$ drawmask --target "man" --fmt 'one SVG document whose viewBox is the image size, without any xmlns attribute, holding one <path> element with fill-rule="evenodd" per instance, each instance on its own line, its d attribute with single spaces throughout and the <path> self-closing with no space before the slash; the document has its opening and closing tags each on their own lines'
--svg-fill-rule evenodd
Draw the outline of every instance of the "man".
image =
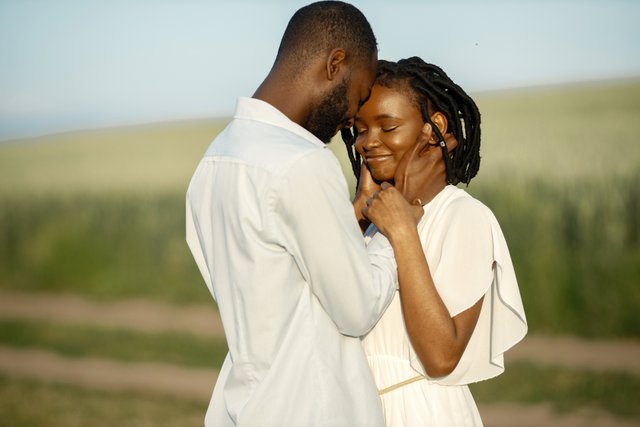
<svg viewBox="0 0 640 427">
<path fill-rule="evenodd" d="M 187 241 L 205 281 L 218 305 L 229 348 L 205 418 L 205 426 L 383 426 L 383 420 L 376 390 L 358 338 L 372 328 L 393 297 L 396 268 L 390 243 L 380 234 L 365 248 L 338 161 L 325 145 L 342 127 L 351 126 L 359 105 L 368 97 L 375 75 L 377 56 L 376 40 L 368 22 L 359 10 L 346 3 L 330 1 L 314 3 L 298 10 L 287 25 L 273 68 L 252 98 L 239 98 L 232 122 L 215 138 L 194 174 L 187 195 Z"/>
</svg>

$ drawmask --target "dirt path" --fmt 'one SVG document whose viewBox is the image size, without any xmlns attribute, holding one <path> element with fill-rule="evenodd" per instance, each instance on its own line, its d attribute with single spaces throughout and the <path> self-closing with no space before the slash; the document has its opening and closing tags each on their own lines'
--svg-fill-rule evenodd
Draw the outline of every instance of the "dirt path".
<svg viewBox="0 0 640 427">
<path fill-rule="evenodd" d="M 213 304 L 180 307 L 142 300 L 131 300 L 108 303 L 98 303 L 78 296 L 11 292 L 1 291 L 0 296 L 0 319 L 28 319 L 54 322 L 122 328 L 144 332 L 156 332 L 169 331 L 208 336 L 224 336 L 219 316 Z M 614 370 L 640 375 L 640 340 L 621 340 L 617 341 L 605 340 L 594 341 L 571 337 L 552 337 L 531 335 L 506 354 L 506 363 L 517 360 L 530 360 L 538 363 L 549 364 L 593 370 Z"/>
<path fill-rule="evenodd" d="M 69 358 L 47 351 L 31 349 L 17 349 L 0 345 L 0 373 L 9 376 L 65 383 L 89 388 L 114 391 L 131 390 L 208 401 L 217 375 L 214 369 L 196 369 L 158 363 L 128 363 L 98 358 Z M 213 337 L 224 335 L 214 304 L 182 307 L 139 300 L 98 303 L 78 296 L 9 292 L 1 291 L 0 296 L 0 319 L 21 319 L 126 329 L 152 333 L 169 331 Z M 640 342 L 632 340 L 618 341 L 591 341 L 570 337 L 529 336 L 507 354 L 507 363 L 516 360 L 530 360 L 536 363 L 549 364 L 595 370 L 614 370 L 640 375 Z M 582 409 L 565 414 L 558 414 L 548 405 L 524 405 L 499 403 L 479 406 L 486 427 L 504 427 L 517 425 L 521 427 L 547 426 L 554 427 L 624 427 L 637 425 L 636 420 L 621 419 L 605 412 Z"/>
<path fill-rule="evenodd" d="M 95 389 L 119 392 L 128 390 L 174 396 L 178 398 L 186 398 L 207 402 L 218 374 L 215 370 L 183 368 L 171 365 L 152 363 L 125 363 L 99 358 L 86 358 L 78 359 L 63 357 L 53 353 L 39 350 L 19 350 L 0 346 L 0 373 L 14 377 L 62 383 Z M 558 414 L 548 405 L 487 404 L 479 406 L 485 427 L 540 427 L 630 427 L 638 424 L 633 420 L 621 419 L 605 412 L 583 409 L 565 414 Z"/>
<path fill-rule="evenodd" d="M 92 325 L 113 328 L 121 328 L 143 332 L 177 332 L 208 336 L 224 336 L 223 329 L 218 313 L 213 303 L 205 305 L 195 305 L 183 307 L 137 299 L 105 303 L 96 302 L 80 296 L 0 291 L 0 319 L 19 319 L 38 320 L 62 323 Z"/>
<path fill-rule="evenodd" d="M 479 410 L 485 427 L 592 427 L 638 427 L 637 420 L 619 418 L 603 411 L 592 409 L 582 409 L 567 413 L 558 413 L 549 405 L 488 404 L 490 405 L 479 405 Z"/>
<path fill-rule="evenodd" d="M 532 335 L 527 337 L 520 343 L 506 353 L 506 364 L 513 360 L 529 360 L 541 364 L 557 365 L 587 370 L 604 371 L 608 370 L 625 372 L 640 376 L 640 341 L 634 340 L 602 340 L 592 341 L 569 336 L 553 337 Z"/>
<path fill-rule="evenodd" d="M 114 391 L 128 390 L 166 394 L 205 401 L 209 399 L 218 374 L 216 370 L 186 368 L 168 364 L 156 363 L 127 363 L 101 358 L 70 358 L 46 351 L 30 349 L 20 350 L 0 345 L 0 373 L 15 377 L 70 384 L 95 389 Z"/>
</svg>

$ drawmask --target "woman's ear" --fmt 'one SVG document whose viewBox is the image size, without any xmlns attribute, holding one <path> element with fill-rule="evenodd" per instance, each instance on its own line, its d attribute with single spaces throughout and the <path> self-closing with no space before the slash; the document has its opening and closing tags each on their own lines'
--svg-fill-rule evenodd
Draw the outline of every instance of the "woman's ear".
<svg viewBox="0 0 640 427">
<path fill-rule="evenodd" d="M 433 123 L 438 127 L 438 129 L 443 136 L 447 133 L 448 127 L 448 122 L 446 116 L 442 113 L 438 111 L 433 114 L 432 114 L 430 118 Z"/>
</svg>

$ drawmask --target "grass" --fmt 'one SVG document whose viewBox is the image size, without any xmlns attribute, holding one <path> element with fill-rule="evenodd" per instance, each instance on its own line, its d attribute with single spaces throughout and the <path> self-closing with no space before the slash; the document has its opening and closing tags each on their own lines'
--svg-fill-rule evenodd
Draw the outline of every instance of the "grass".
<svg viewBox="0 0 640 427">
<path fill-rule="evenodd" d="M 621 373 L 600 373 L 562 368 L 543 366 L 522 362 L 509 364 L 504 374 L 496 378 L 470 385 L 471 392 L 478 403 L 512 402 L 517 403 L 551 403 L 557 411 L 566 412 L 582 407 L 597 407 L 618 416 L 640 420 L 640 408 L 637 404 L 637 396 L 640 396 L 640 378 Z"/>
<path fill-rule="evenodd" d="M 483 162 L 480 174 L 467 190 L 493 209 L 506 236 L 517 273 L 532 333 L 567 333 L 593 337 L 640 336 L 636 313 L 640 307 L 640 187 L 640 147 L 635 136 L 640 134 L 640 82 L 630 82 L 506 93 L 482 94 L 476 97 L 483 114 Z M 222 128 L 220 120 L 65 135 L 24 143 L 0 145 L 0 289 L 71 292 L 101 299 L 140 297 L 178 303 L 212 301 L 184 242 L 184 195 L 189 178 L 210 140 Z M 348 182 L 353 185 L 340 141 L 329 145 L 341 157 Z"/>
<path fill-rule="evenodd" d="M 493 210 L 499 220 L 508 242 L 531 330 L 548 334 L 561 333 L 592 337 L 640 336 L 640 325 L 637 320 L 637 313 L 640 306 L 640 232 L 640 188 L 637 177 L 613 179 L 605 183 L 586 180 L 579 184 L 555 186 L 543 181 L 518 184 L 496 190 L 481 187 L 473 192 Z"/>
<path fill-rule="evenodd" d="M 130 193 L 141 194 L 168 193 L 184 193 L 192 173 L 200 158 L 215 135 L 223 128 L 227 120 L 215 119 L 204 121 L 191 121 L 96 131 L 71 133 L 49 136 L 21 142 L 5 143 L 0 146 L 0 195 L 31 195 L 52 194 L 56 196 L 82 193 L 115 194 Z"/>
<path fill-rule="evenodd" d="M 71 357 L 93 357 L 108 358 L 126 362 L 160 362 L 193 367 L 220 368 L 227 353 L 226 341 L 222 338 L 205 338 L 176 333 L 159 333 L 151 334 L 118 329 L 99 328 L 81 325 L 65 325 L 32 321 L 2 320 L 0 324 L 0 344 L 17 348 L 45 348 L 56 353 Z"/>
<path fill-rule="evenodd" d="M 206 402 L 146 393 L 97 391 L 76 386 L 26 380 L 0 376 L 0 420 L 11 420 L 11 427 L 96 427 L 117 425 L 142 427 L 149 426 L 167 427 L 190 425 L 201 425 L 206 408 Z M 640 420 L 640 413 L 635 396 L 640 395 L 640 379 L 622 374 L 598 373 L 545 367 L 522 363 L 514 363 L 498 378 L 471 385 L 472 392 L 477 402 L 482 403 L 511 402 L 520 404 L 551 403 L 557 411 L 563 412 L 582 407 L 598 407 L 620 417 Z"/>
<path fill-rule="evenodd" d="M 627 177 L 637 173 L 640 162 L 640 149 L 638 142 L 640 123 L 637 118 L 640 114 L 640 81 L 623 83 L 617 82 L 501 92 L 479 96 L 477 100 L 482 116 L 482 162 L 479 176 L 472 182 L 472 186 L 485 184 L 491 187 L 507 187 L 515 181 L 543 180 L 558 186 L 568 183 L 575 183 L 587 178 L 596 179 L 605 182 L 612 178 Z"/>
<path fill-rule="evenodd" d="M 496 190 L 479 188 L 472 191 L 491 208 L 499 219 L 508 241 L 532 331 L 539 333 L 569 333 L 592 337 L 615 336 L 640 336 L 640 327 L 636 315 L 640 302 L 637 286 L 640 275 L 640 188 L 631 179 L 606 184 L 586 181 L 580 185 L 557 187 L 543 181 L 514 185 Z M 90 296 L 97 299 L 148 298 L 174 303 L 211 303 L 211 298 L 196 268 L 184 240 L 184 212 L 182 196 L 160 195 L 139 197 L 131 195 L 111 196 L 84 196 L 19 198 L 0 206 L 0 289 L 68 292 Z"/>
<path fill-rule="evenodd" d="M 184 237 L 184 199 L 179 196 L 158 195 L 136 196 L 123 194 L 107 196 L 84 195 L 78 196 L 18 198 L 7 200 L 0 207 L 0 287 L 18 290 L 60 291 L 73 292 L 101 299 L 140 297 L 176 302 L 211 302 L 211 297 L 192 259 Z"/>
<path fill-rule="evenodd" d="M 568 87 L 558 87 L 476 94 L 475 98 L 482 113 L 482 168 L 472 185 L 507 185 L 516 180 L 544 179 L 558 184 L 590 177 L 608 178 L 626 176 L 636 172 L 640 163 L 640 151 L 636 138 L 640 131 L 640 80 Z M 126 193 L 173 192 L 184 193 L 193 170 L 209 143 L 225 124 L 227 120 L 214 120 L 114 129 L 106 131 L 80 132 L 39 138 L 20 143 L 5 143 L 0 146 L 0 195 L 14 195 L 88 193 Z M 343 146 L 338 137 L 328 146 L 342 161 L 344 173 L 352 187 L 354 182 Z"/>
<path fill-rule="evenodd" d="M 207 403 L 180 398 L 129 392 L 112 392 L 89 390 L 80 387 L 9 378 L 0 375 L 0 424 L 13 427 L 106 427 L 119 426 L 152 427 L 171 427 L 194 426 L 203 424 Z"/>
</svg>

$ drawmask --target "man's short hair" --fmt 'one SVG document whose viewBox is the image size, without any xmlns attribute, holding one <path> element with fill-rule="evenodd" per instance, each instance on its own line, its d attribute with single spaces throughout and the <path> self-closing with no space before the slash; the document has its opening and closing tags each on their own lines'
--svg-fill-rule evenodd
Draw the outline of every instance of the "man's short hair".
<svg viewBox="0 0 640 427">
<path fill-rule="evenodd" d="M 336 48 L 345 48 L 347 58 L 351 57 L 357 61 L 370 61 L 377 49 L 377 41 L 370 25 L 365 16 L 353 5 L 339 1 L 319 1 L 303 7 L 292 16 L 284 33 L 275 62 L 285 61 L 298 70 L 304 69 L 311 59 L 321 52 Z"/>
</svg>

